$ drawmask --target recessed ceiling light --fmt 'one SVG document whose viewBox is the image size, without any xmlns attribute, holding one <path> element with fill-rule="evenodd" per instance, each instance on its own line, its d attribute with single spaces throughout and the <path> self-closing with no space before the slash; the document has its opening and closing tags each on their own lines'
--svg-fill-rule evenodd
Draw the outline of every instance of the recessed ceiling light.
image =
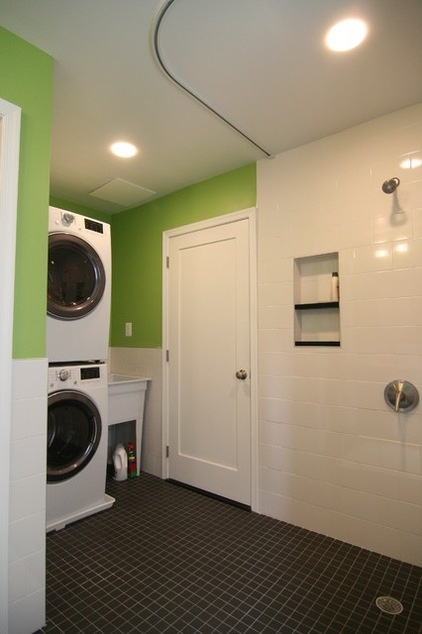
<svg viewBox="0 0 422 634">
<path fill-rule="evenodd" d="M 117 142 L 112 144 L 110 148 L 113 154 L 119 157 L 125 158 L 129 158 L 135 156 L 138 152 L 138 150 L 133 144 L 125 142 Z"/>
<path fill-rule="evenodd" d="M 368 28 L 365 22 L 359 19 L 347 19 L 333 25 L 328 32 L 325 41 L 328 47 L 333 51 L 342 52 L 350 50 L 358 46 L 365 38 L 368 32 Z"/>
<path fill-rule="evenodd" d="M 418 157 L 408 157 L 400 163 L 400 167 L 403 169 L 415 169 L 421 166 L 422 166 L 422 159 Z"/>
</svg>

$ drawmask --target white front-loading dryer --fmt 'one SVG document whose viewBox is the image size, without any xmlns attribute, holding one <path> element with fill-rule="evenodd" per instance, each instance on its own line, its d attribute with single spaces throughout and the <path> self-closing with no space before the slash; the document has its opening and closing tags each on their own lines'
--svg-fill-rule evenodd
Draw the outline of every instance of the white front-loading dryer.
<svg viewBox="0 0 422 634">
<path fill-rule="evenodd" d="M 105 493 L 107 464 L 108 426 L 108 401 L 107 368 L 106 364 L 67 365 L 49 365 L 47 453 L 47 496 L 46 501 L 47 531 L 62 529 L 70 523 L 111 507 L 115 499 Z"/>
<path fill-rule="evenodd" d="M 49 362 L 104 361 L 108 356 L 111 297 L 111 244 L 110 225 L 84 216 L 53 207 L 49 207 L 48 254 L 47 335 L 47 355 Z"/>
</svg>

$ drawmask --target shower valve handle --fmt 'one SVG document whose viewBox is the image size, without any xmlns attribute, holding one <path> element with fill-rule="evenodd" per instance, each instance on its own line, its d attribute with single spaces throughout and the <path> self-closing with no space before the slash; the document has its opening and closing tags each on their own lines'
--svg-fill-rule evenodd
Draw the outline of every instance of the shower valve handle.
<svg viewBox="0 0 422 634">
<path fill-rule="evenodd" d="M 387 405 L 397 413 L 406 413 L 411 411 L 419 404 L 419 395 L 416 387 L 408 381 L 401 379 L 397 379 L 390 382 L 386 387 L 384 391 L 384 397 Z"/>
</svg>

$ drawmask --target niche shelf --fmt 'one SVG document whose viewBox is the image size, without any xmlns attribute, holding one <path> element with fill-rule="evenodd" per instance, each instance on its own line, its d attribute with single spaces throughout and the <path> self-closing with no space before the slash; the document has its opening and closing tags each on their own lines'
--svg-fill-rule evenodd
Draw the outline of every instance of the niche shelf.
<svg viewBox="0 0 422 634">
<path fill-rule="evenodd" d="M 332 299 L 332 272 L 338 272 L 338 252 L 294 259 L 294 295 L 295 321 L 294 328 L 295 346 L 323 346 L 336 347 L 340 346 L 340 303 L 336 298 Z"/>
</svg>

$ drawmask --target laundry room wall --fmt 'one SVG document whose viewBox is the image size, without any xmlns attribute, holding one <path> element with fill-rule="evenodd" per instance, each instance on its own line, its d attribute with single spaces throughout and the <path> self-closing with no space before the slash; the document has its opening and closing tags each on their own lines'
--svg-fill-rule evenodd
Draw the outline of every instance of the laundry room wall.
<svg viewBox="0 0 422 634">
<path fill-rule="evenodd" d="M 256 201 L 256 166 L 252 164 L 182 189 L 136 208 L 112 216 L 113 284 L 112 308 L 111 345 L 115 347 L 138 347 L 153 348 L 161 346 L 162 334 L 162 235 L 164 231 L 180 226 L 254 206 Z M 125 336 L 124 322 L 133 322 L 133 333 L 131 339 Z"/>
<path fill-rule="evenodd" d="M 107 223 L 111 224 L 111 217 L 109 213 L 91 209 L 91 208 L 69 201 L 54 196 L 50 196 L 49 204 L 52 206 L 79 214 Z"/>
<path fill-rule="evenodd" d="M 19 187 L 16 251 L 13 353 L 14 358 L 32 358 L 45 357 L 47 261 L 47 216 L 49 193 L 50 150 L 53 61 L 51 57 L 0 27 L 0 48 L 2 63 L 2 72 L 0 78 L 0 97 L 22 107 Z"/>
<path fill-rule="evenodd" d="M 113 371 L 148 377 L 152 379 L 147 392 L 146 401 L 142 458 L 142 469 L 161 477 L 162 469 L 162 424 L 161 417 L 162 379 L 162 233 L 169 229 L 255 206 L 256 200 L 256 166 L 253 164 L 195 184 L 129 211 L 112 216 L 112 255 L 113 263 L 111 343 L 109 363 Z M 125 322 L 133 323 L 133 337 L 125 337 Z"/>
<path fill-rule="evenodd" d="M 393 379 L 406 379 L 422 391 L 422 103 L 257 163 L 258 209 L 259 390 L 260 394 L 259 447 L 259 512 L 410 563 L 422 566 L 422 405 L 409 414 L 398 414 L 384 402 L 384 388 Z M 337 252 L 340 287 L 340 347 L 294 347 L 295 290 L 294 259 Z M 384 194 L 382 183 L 396 176 L 402 181 L 394 194 Z M 325 273 L 325 300 L 330 298 L 330 278 L 332 267 Z M 308 279 L 312 272 L 322 288 L 324 277 L 308 268 Z"/>
<path fill-rule="evenodd" d="M 1 587 L 0 591 L 8 596 L 8 634 L 29 634 L 45 624 L 45 498 L 46 476 L 47 361 L 45 357 L 46 324 L 47 228 L 49 187 L 53 59 L 48 55 L 0 27 L 0 55 L 2 71 L 0 75 L 0 97 L 21 107 L 21 127 L 16 246 L 13 351 L 11 446 L 3 450 L 10 450 L 10 502 L 8 510 L 2 507 L 4 500 L 0 498 L 0 513 L 9 513 L 9 555 L 8 588 Z"/>
</svg>

